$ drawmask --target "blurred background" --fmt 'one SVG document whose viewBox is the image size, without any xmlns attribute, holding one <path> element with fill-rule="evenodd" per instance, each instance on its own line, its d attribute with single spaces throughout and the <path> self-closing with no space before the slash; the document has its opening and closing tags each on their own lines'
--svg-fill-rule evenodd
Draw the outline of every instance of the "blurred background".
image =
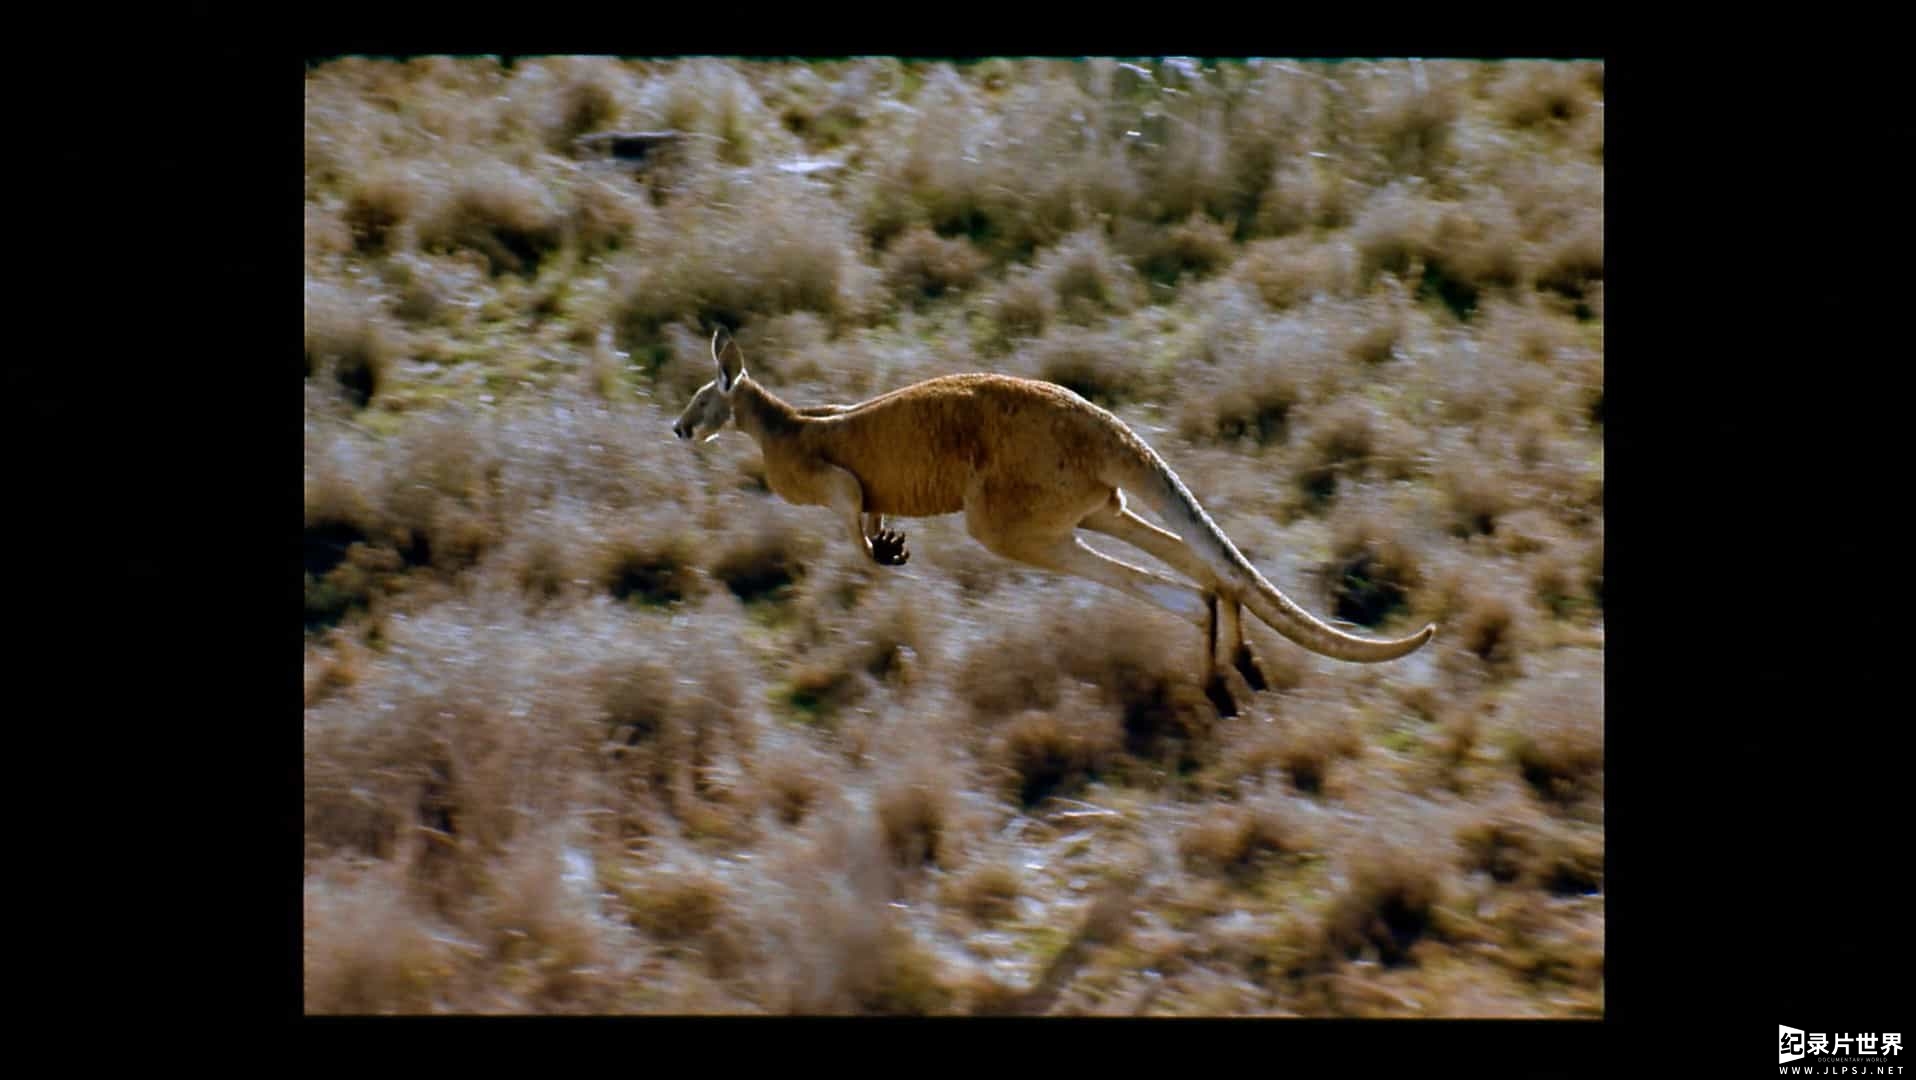
<svg viewBox="0 0 1916 1080">
<path fill-rule="evenodd" d="M 1603 1015 L 1603 66 L 1599 63 L 1144 60 L 798 61 L 430 58 L 310 64 L 305 84 L 305 1003 L 312 1013 L 712 1012 L 1585 1017 Z M 795 405 L 849 403 L 938 374 L 991 370 L 1057 381 L 1114 411 L 1162 454 L 1251 561 L 1306 608 L 1370 637 L 1441 624 L 1433 645 L 1390 665 L 1341 665 L 1246 623 L 1272 684 L 1221 719 L 1201 692 L 1199 639 L 1174 618 L 1093 585 L 996 559 L 948 519 L 905 521 L 912 562 L 877 568 L 841 540 L 828 513 L 771 497 L 756 448 L 738 433 L 689 449 L 670 423 L 712 369 L 707 341 L 731 328 L 757 380 Z"/>
</svg>

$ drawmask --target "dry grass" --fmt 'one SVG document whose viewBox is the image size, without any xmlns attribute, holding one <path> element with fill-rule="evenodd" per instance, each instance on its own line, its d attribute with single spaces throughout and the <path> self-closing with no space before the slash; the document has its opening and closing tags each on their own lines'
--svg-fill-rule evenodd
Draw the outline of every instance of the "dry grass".
<svg viewBox="0 0 1916 1080">
<path fill-rule="evenodd" d="M 336 1013 L 949 1013 L 1600 1016 L 1603 1011 L 1603 89 L 1601 65 L 998 60 L 961 65 L 868 58 L 812 64 L 599 59 L 330 61 L 307 72 L 304 198 L 304 988 L 308 1011 Z M 987 369 L 1051 379 L 1115 410 L 1169 460 L 1252 561 L 1315 614 L 1385 635 L 1434 618 L 1438 642 L 1390 666 L 1337 665 L 1250 623 L 1267 688 L 1235 680 L 1240 713 L 1221 718 L 1200 685 L 1199 635 L 1168 613 L 985 553 L 952 518 L 903 522 L 914 557 L 901 569 L 869 565 L 819 515 L 771 497 L 758 451 L 736 435 L 689 450 L 669 435 L 672 416 L 712 371 L 706 341 L 718 324 L 736 332 L 759 378 L 797 404 L 848 403 L 939 373 Z M 638 162 L 582 150 L 580 135 L 670 127 L 686 136 Z"/>
</svg>

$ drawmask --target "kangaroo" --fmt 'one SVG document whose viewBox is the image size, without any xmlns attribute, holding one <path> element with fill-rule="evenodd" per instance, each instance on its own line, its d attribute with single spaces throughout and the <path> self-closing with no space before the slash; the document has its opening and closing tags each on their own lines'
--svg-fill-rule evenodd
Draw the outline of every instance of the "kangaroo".
<svg viewBox="0 0 1916 1080">
<path fill-rule="evenodd" d="M 1242 633 L 1241 606 L 1295 643 L 1328 657 L 1351 662 L 1383 662 L 1410 654 L 1435 636 L 1435 623 L 1399 640 L 1372 640 L 1345 633 L 1313 617 L 1264 578 L 1206 513 L 1164 460 L 1114 415 L 1056 384 L 995 374 L 964 374 L 934 378 L 855 404 L 794 408 L 759 385 L 747 374 L 739 345 L 721 327 L 710 344 L 718 376 L 699 389 L 672 428 L 679 440 L 711 441 L 730 423 L 760 445 L 770 489 L 789 503 L 830 507 L 859 551 L 879 565 L 900 566 L 910 559 L 904 535 L 885 526 L 886 517 L 923 517 L 963 512 L 968 533 L 998 556 L 1101 583 L 1190 620 L 1206 632 L 1203 685 L 1221 714 L 1237 711 L 1223 673 L 1233 666 L 1254 692 L 1268 684 Z M 1080 528 L 1123 540 L 1195 580 L 1197 586 L 1112 558 L 1084 544 Z M 1172 527 L 1167 532 L 1128 509 L 1128 492 Z"/>
</svg>

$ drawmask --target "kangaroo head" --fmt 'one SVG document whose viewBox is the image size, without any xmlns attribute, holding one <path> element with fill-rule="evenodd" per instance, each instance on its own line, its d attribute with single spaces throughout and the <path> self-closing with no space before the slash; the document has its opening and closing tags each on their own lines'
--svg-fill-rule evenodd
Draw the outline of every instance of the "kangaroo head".
<svg viewBox="0 0 1916 1080">
<path fill-rule="evenodd" d="M 706 441 L 716 437 L 733 418 L 732 396 L 745 375 L 742 354 L 736 343 L 722 327 L 712 337 L 712 352 L 719 376 L 701 387 L 673 426 L 674 434 L 681 440 Z"/>
</svg>

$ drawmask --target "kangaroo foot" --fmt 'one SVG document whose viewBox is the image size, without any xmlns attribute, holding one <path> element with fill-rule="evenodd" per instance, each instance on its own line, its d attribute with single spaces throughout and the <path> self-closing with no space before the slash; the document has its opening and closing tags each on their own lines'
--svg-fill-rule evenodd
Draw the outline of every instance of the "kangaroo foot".
<svg viewBox="0 0 1916 1080">
<path fill-rule="evenodd" d="M 1217 710 L 1220 717 L 1233 717 L 1239 714 L 1237 707 L 1225 676 L 1220 673 L 1214 675 L 1206 681 L 1204 692 Z"/>
<path fill-rule="evenodd" d="M 890 529 L 882 529 L 870 538 L 872 558 L 880 565 L 893 566 L 904 565 L 909 559 L 909 552 L 904 534 Z"/>
<path fill-rule="evenodd" d="M 1240 644 L 1234 659 L 1234 665 L 1252 691 L 1261 692 L 1268 689 L 1269 684 L 1260 664 L 1248 645 Z"/>
</svg>

